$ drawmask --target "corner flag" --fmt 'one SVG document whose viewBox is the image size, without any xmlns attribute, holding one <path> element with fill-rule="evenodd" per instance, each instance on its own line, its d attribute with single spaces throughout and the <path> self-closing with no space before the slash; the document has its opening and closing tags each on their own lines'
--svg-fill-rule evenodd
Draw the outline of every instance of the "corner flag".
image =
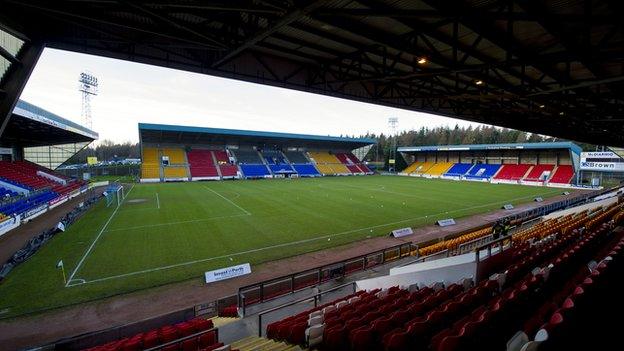
<svg viewBox="0 0 624 351">
<path fill-rule="evenodd" d="M 64 283 L 65 284 L 67 283 L 66 278 L 65 270 L 64 269 L 64 265 L 62 260 L 61 260 L 57 263 L 56 268 L 59 268 L 63 271 L 62 272 Z"/>
</svg>

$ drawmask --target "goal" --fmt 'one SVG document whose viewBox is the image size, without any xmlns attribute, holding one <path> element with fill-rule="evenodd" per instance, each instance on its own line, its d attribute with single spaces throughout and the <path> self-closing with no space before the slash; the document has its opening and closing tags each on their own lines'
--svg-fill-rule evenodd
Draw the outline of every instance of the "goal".
<svg viewBox="0 0 624 351">
<path fill-rule="evenodd" d="M 104 193 L 106 200 L 106 206 L 109 207 L 112 205 L 119 207 L 121 203 L 125 197 L 124 187 L 120 184 L 113 183 L 109 185 Z"/>
</svg>

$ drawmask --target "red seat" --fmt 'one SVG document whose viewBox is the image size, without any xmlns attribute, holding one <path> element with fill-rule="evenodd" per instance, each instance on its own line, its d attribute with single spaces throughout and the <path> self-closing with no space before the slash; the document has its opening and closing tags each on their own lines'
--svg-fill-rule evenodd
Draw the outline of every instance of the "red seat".
<svg viewBox="0 0 624 351">
<path fill-rule="evenodd" d="M 364 326 L 354 331 L 351 337 L 351 349 L 355 351 L 363 351 L 374 350 L 374 339 L 373 332 L 370 326 Z"/>
<path fill-rule="evenodd" d="M 198 339 L 199 347 L 201 348 L 205 348 L 212 345 L 216 342 L 216 334 L 213 330 L 204 334 L 200 335 Z"/>
<path fill-rule="evenodd" d="M 339 351 L 345 350 L 346 345 L 345 344 L 345 329 L 344 325 L 340 325 L 330 329 L 326 329 L 324 335 L 323 339 L 324 345 L 328 350 L 341 350 Z"/>
<path fill-rule="evenodd" d="M 193 338 L 185 340 L 181 342 L 181 350 L 184 351 L 196 351 L 198 348 L 197 338 L 193 337 Z"/>
<path fill-rule="evenodd" d="M 388 336 L 387 340 L 388 341 L 384 340 L 385 351 L 405 351 L 409 350 L 409 336 L 407 331 L 402 330 L 393 332 Z"/>
</svg>

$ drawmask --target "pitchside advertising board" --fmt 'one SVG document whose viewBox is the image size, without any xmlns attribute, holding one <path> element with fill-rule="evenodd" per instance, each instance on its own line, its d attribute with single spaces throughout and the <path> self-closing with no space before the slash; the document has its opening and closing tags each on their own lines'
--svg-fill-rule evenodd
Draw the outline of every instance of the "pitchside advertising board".
<svg viewBox="0 0 624 351">
<path fill-rule="evenodd" d="M 205 277 L 206 283 L 210 283 L 228 279 L 237 277 L 252 273 L 251 272 L 251 268 L 249 263 L 245 263 L 240 265 L 228 267 L 211 271 L 205 272 Z"/>
<path fill-rule="evenodd" d="M 615 153 L 613 152 L 581 152 L 580 170 L 594 171 L 617 172 L 624 172 L 624 160 Z"/>
</svg>

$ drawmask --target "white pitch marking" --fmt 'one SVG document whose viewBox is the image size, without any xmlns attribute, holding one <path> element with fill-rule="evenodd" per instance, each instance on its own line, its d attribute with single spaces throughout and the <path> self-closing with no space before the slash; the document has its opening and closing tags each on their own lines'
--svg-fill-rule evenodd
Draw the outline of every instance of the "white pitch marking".
<svg viewBox="0 0 624 351">
<path fill-rule="evenodd" d="M 412 218 L 361 228 L 355 229 L 327 235 L 286 243 L 263 247 L 235 253 L 230 253 L 225 255 L 185 262 L 144 270 L 118 275 L 95 279 L 94 280 L 86 281 L 82 284 L 87 284 L 136 275 L 185 266 L 230 257 L 248 254 L 277 248 L 306 243 L 349 234 L 360 231 L 375 229 L 406 222 L 445 214 L 445 212 L 441 212 L 439 213 Z M 450 211 L 449 213 L 489 206 L 492 205 L 502 203 L 499 201 Z M 531 195 L 508 200 L 510 202 L 535 196 L 536 195 Z M 543 195 L 550 194 L 551 193 L 546 193 Z"/>
<path fill-rule="evenodd" d="M 156 192 L 157 208 L 160 209 L 160 207 L 159 196 L 157 192 Z"/>
<path fill-rule="evenodd" d="M 229 199 L 225 197 L 217 192 L 209 188 L 210 187 L 202 186 L 205 188 L 215 194 L 227 201 L 248 215 L 251 215 L 251 213 L 246 210 Z"/>
<path fill-rule="evenodd" d="M 83 263 L 86 258 L 89 254 L 111 221 L 125 200 L 133 189 L 134 187 L 134 183 L 126 195 L 115 209 L 102 228 L 81 259 L 75 268 L 72 272 L 68 280 L 67 279 L 66 287 L 68 287 L 69 282 L 71 282 L 74 276 L 77 272 Z"/>
</svg>

